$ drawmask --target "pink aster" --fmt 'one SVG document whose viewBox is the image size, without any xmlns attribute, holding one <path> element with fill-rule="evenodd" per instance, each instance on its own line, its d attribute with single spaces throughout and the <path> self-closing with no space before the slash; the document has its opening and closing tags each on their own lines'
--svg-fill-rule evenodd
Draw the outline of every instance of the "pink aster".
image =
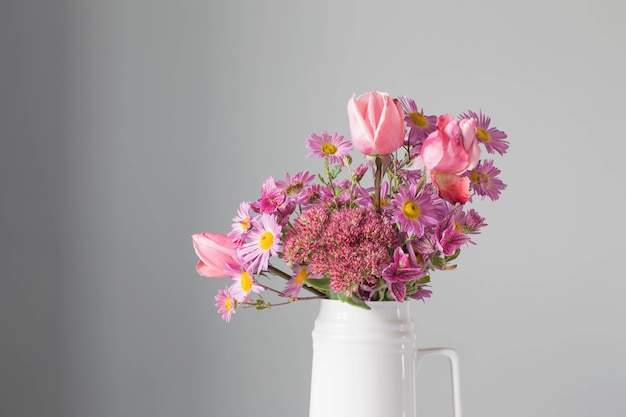
<svg viewBox="0 0 626 417">
<path fill-rule="evenodd" d="M 229 288 L 230 293 L 237 302 L 244 302 L 248 300 L 252 293 L 260 293 L 265 289 L 255 281 L 252 271 L 241 268 L 231 268 L 229 271 L 230 275 L 234 282 Z"/>
<path fill-rule="evenodd" d="M 418 153 L 424 140 L 430 133 L 436 129 L 437 117 L 430 115 L 425 115 L 423 109 L 418 108 L 414 100 L 404 96 L 399 96 L 398 101 L 405 113 L 405 119 L 408 129 L 408 144 L 415 147 L 416 147 Z"/>
<path fill-rule="evenodd" d="M 485 147 L 488 153 L 492 154 L 496 152 L 502 155 L 508 150 L 509 142 L 505 140 L 508 135 L 504 132 L 499 130 L 494 127 L 490 127 L 491 119 L 480 111 L 478 114 L 468 109 L 467 113 L 461 115 L 460 118 L 475 118 L 477 121 L 477 128 L 476 137 Z"/>
<path fill-rule="evenodd" d="M 351 143 L 342 139 L 345 138 L 335 133 L 331 136 L 325 130 L 321 135 L 313 134 L 310 135 L 310 139 L 307 140 L 306 147 L 312 151 L 306 157 L 317 156 L 322 158 L 327 157 L 331 163 L 343 164 L 343 157 L 348 156 L 351 149 Z"/>
<path fill-rule="evenodd" d="M 476 194 L 482 196 L 486 196 L 494 201 L 498 199 L 502 190 L 506 189 L 506 185 L 497 176 L 501 171 L 493 165 L 493 160 L 486 160 L 480 162 L 474 169 L 465 174 L 470 180 L 471 187 Z"/>
<path fill-rule="evenodd" d="M 218 307 L 218 313 L 222 315 L 222 319 L 228 323 L 235 312 L 237 302 L 232 295 L 229 290 L 222 290 L 220 289 L 215 297 L 216 303 L 216 307 Z"/>
<path fill-rule="evenodd" d="M 229 238 L 230 236 L 234 242 L 243 242 L 252 225 L 252 219 L 250 215 L 250 202 L 242 202 L 239 207 L 237 215 L 232 219 L 232 230 L 228 234 Z"/>
<path fill-rule="evenodd" d="M 315 176 L 307 171 L 302 171 L 295 174 L 292 178 L 287 172 L 285 181 L 275 181 L 275 183 L 277 190 L 284 192 L 287 196 L 293 198 L 299 204 L 302 194 L 302 190 L 309 185 L 315 178 Z"/>
<path fill-rule="evenodd" d="M 287 281 L 284 291 L 285 296 L 293 298 L 296 298 L 304 284 L 304 281 L 308 279 L 319 279 L 324 277 L 320 274 L 309 274 L 308 269 L 304 266 L 297 265 L 293 267 L 293 274 L 291 279 Z"/>
<path fill-rule="evenodd" d="M 285 193 L 277 188 L 274 178 L 271 176 L 265 180 L 262 186 L 260 198 L 251 204 L 251 208 L 258 213 L 275 213 L 280 206 L 285 202 L 286 198 Z"/>
<path fill-rule="evenodd" d="M 408 187 L 403 187 L 398 190 L 391 202 L 393 207 L 392 216 L 392 220 L 400 224 L 400 230 L 405 232 L 410 236 L 415 235 L 419 237 L 423 236 L 425 227 L 432 227 L 437 225 L 442 215 L 441 208 L 438 204 L 438 198 L 430 191 L 430 187 L 420 189 L 418 193 L 417 184 L 413 184 Z"/>
<path fill-rule="evenodd" d="M 253 227 L 248 236 L 248 241 L 239 248 L 238 254 L 243 262 L 245 268 L 254 271 L 258 273 L 267 269 L 270 256 L 277 256 L 280 249 L 280 238 L 282 235 L 281 228 L 277 221 L 277 217 L 271 214 L 263 213 L 258 221 L 254 221 Z"/>
</svg>

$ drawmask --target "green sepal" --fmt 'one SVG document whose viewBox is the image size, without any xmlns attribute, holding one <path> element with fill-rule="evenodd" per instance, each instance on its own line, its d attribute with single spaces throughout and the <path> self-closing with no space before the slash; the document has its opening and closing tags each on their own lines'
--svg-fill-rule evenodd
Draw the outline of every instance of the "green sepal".
<svg viewBox="0 0 626 417">
<path fill-rule="evenodd" d="M 457 249 L 454 254 L 445 257 L 445 262 L 453 261 L 454 260 L 460 255 L 461 251 L 460 249 Z"/>
</svg>

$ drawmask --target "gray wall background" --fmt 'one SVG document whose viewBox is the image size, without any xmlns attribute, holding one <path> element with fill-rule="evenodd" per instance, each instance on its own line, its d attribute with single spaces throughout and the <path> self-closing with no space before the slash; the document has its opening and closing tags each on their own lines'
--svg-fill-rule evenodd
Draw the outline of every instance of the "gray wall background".
<svg viewBox="0 0 626 417">
<path fill-rule="evenodd" d="M 626 42 L 623 4 L 609 0 L 447 1 L 249 1 L 155 0 L 65 1 L 7 0 L 0 7 L 0 242 L 0 414 L 4 416 L 114 417 L 137 416 L 307 416 L 311 350 L 310 333 L 318 305 L 304 303 L 263 312 L 239 310 L 230 324 L 223 323 L 215 310 L 213 296 L 226 282 L 197 277 L 190 234 L 202 231 L 227 232 L 240 201 L 254 199 L 264 178 L 318 167 L 317 161 L 305 159 L 307 134 L 327 130 L 349 134 L 344 106 L 351 94 L 379 90 L 412 96 L 430 113 L 456 113 L 481 108 L 509 135 L 511 149 L 498 163 L 509 186 L 499 202 L 479 207 L 490 225 L 460 257 L 458 270 L 434 276 L 434 297 L 425 304 L 411 304 L 421 346 L 455 346 L 461 356 L 464 410 L 467 416 L 617 416 L 626 414 L 626 347 L 623 254 L 625 188 L 623 178 Z M 420 409 L 428 416 L 451 415 L 447 363 L 434 358 L 420 367 Z"/>
</svg>

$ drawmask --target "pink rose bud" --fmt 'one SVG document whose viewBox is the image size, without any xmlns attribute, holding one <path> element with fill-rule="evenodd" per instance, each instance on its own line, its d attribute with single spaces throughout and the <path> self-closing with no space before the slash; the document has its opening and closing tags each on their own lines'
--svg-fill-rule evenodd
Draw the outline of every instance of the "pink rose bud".
<svg viewBox="0 0 626 417">
<path fill-rule="evenodd" d="M 237 254 L 237 249 L 239 245 L 233 241 L 230 237 L 221 234 L 204 232 L 192 235 L 193 244 L 196 254 L 200 259 L 196 267 L 198 274 L 202 276 L 214 278 L 229 277 L 228 269 L 232 268 L 238 268 L 240 265 Z"/>
<path fill-rule="evenodd" d="M 347 105 L 349 122 L 353 145 L 358 151 L 366 155 L 376 154 L 381 155 L 390 154 L 402 146 L 404 141 L 405 129 L 404 115 L 399 104 L 386 93 L 378 92 L 368 92 L 356 98 L 354 94 Z"/>
<path fill-rule="evenodd" d="M 476 119 L 469 118 L 459 121 L 449 114 L 439 116 L 437 123 L 437 129 L 428 136 L 424 142 L 422 149 L 422 159 L 425 165 L 431 172 L 431 178 L 435 184 L 441 197 L 453 203 L 466 203 L 469 199 L 469 179 L 458 175 L 474 168 L 478 163 L 480 156 L 480 150 L 476 136 Z"/>
<path fill-rule="evenodd" d="M 437 130 L 433 131 L 425 140 L 422 149 L 422 158 L 425 166 L 433 171 L 450 174 L 460 174 L 475 167 L 478 162 L 480 155 L 480 150 L 476 136 L 476 120 L 472 118 L 459 121 L 449 114 L 439 116 L 437 123 Z"/>
</svg>

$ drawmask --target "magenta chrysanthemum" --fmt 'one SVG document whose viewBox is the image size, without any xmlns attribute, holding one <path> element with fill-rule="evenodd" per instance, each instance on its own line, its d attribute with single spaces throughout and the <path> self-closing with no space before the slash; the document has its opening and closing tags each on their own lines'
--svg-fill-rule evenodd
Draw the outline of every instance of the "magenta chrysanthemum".
<svg viewBox="0 0 626 417">
<path fill-rule="evenodd" d="M 348 156 L 351 149 L 350 142 L 343 140 L 343 136 L 340 136 L 336 133 L 329 135 L 325 130 L 321 135 L 311 134 L 306 143 L 306 147 L 312 151 L 306 157 L 315 156 L 322 157 L 327 157 L 331 163 L 342 164 L 344 156 Z"/>
<path fill-rule="evenodd" d="M 293 228 L 289 229 L 284 238 L 284 257 L 287 262 L 307 265 L 310 272 L 329 276 L 331 280 L 331 289 L 337 293 L 352 294 L 364 283 L 374 281 L 381 275 L 383 268 L 391 262 L 390 249 L 398 245 L 398 236 L 392 224 L 374 211 L 364 208 L 346 208 L 332 212 L 322 207 L 315 207 L 301 214 L 296 220 Z"/>
<path fill-rule="evenodd" d="M 277 188 L 273 177 L 268 177 L 262 185 L 261 194 L 260 198 L 251 204 L 251 208 L 258 213 L 274 213 L 285 203 L 286 199 L 285 193 Z"/>
<path fill-rule="evenodd" d="M 438 198 L 426 189 L 417 190 L 417 185 L 413 184 L 408 187 L 401 187 L 391 202 L 393 208 L 392 215 L 392 219 L 400 225 L 400 230 L 407 233 L 410 236 L 415 235 L 420 238 L 424 233 L 424 228 L 436 226 L 441 218 L 441 207 L 437 204 Z"/>
<path fill-rule="evenodd" d="M 466 118 L 473 118 L 477 120 L 476 129 L 477 127 L 476 137 L 485 147 L 488 153 L 493 154 L 495 151 L 501 155 L 505 154 L 510 143 L 504 139 L 508 138 L 506 133 L 493 127 L 490 127 L 491 119 L 480 111 L 479 114 L 469 110 L 460 116 L 461 119 Z"/>
</svg>

